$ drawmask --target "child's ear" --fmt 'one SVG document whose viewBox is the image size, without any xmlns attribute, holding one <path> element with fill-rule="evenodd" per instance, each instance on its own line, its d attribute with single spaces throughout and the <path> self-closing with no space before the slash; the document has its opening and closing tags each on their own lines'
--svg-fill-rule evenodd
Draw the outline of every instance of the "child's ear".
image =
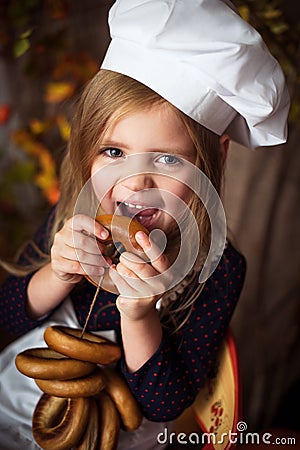
<svg viewBox="0 0 300 450">
<path fill-rule="evenodd" d="M 224 165 L 226 160 L 230 142 L 230 138 L 226 133 L 219 138 L 221 156 L 222 158 L 222 164 Z"/>
</svg>

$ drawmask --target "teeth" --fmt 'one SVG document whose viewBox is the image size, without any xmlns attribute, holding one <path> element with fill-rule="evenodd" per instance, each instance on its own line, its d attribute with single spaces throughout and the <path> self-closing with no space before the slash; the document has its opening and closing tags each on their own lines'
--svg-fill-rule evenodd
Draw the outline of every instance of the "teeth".
<svg viewBox="0 0 300 450">
<path fill-rule="evenodd" d="M 141 209 L 145 207 L 144 206 L 136 204 L 126 203 L 128 202 L 123 202 L 125 206 L 127 206 L 131 208 Z"/>
</svg>

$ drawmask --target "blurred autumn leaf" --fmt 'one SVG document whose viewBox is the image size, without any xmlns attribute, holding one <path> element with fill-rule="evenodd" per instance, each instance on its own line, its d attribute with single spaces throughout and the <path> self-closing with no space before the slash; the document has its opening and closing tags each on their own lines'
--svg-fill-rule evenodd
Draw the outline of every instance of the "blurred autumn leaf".
<svg viewBox="0 0 300 450">
<path fill-rule="evenodd" d="M 4 102 L 0 105 L 0 127 L 10 127 L 10 145 L 19 153 L 9 157 L 10 147 L 0 149 L 0 208 L 2 212 L 0 216 L 0 225 L 6 238 L 0 239 L 1 246 L 8 246 L 11 254 L 11 248 L 20 244 L 26 234 L 25 221 L 30 227 L 29 211 L 21 202 L 20 191 L 23 185 L 26 193 L 29 185 L 33 186 L 35 201 L 31 200 L 32 217 L 38 217 L 40 210 L 56 203 L 59 197 L 58 173 L 60 160 L 58 151 L 65 148 L 70 136 L 70 125 L 71 107 L 83 85 L 95 74 L 99 67 L 99 61 L 94 60 L 88 51 L 75 51 L 68 36 L 70 21 L 75 19 L 70 17 L 71 0 L 5 0 L 0 2 L 0 57 L 9 64 L 14 64 L 23 80 L 22 85 L 17 87 L 21 90 L 24 83 L 36 84 L 41 95 L 39 100 L 33 99 L 38 108 L 28 107 L 27 113 L 23 115 L 21 121 L 12 123 L 16 116 L 15 105 Z M 34 222 L 30 225 L 34 227 Z"/>
<path fill-rule="evenodd" d="M 69 98 L 74 94 L 75 88 L 75 83 L 63 81 L 59 82 L 50 82 L 46 85 L 45 90 L 44 100 L 48 103 L 58 103 L 63 101 Z"/>
<path fill-rule="evenodd" d="M 27 123 L 23 123 L 21 128 L 13 131 L 11 140 L 21 150 L 23 150 L 36 168 L 32 176 L 32 182 L 37 185 L 48 202 L 52 204 L 58 199 L 58 187 L 56 162 L 53 155 L 54 149 L 48 146 L 55 136 L 56 146 L 63 148 L 68 140 L 70 133 L 69 118 L 62 112 L 60 105 L 75 98 L 81 88 L 98 70 L 98 63 L 86 52 L 74 52 L 65 36 L 67 21 L 70 9 L 70 1 L 64 0 L 25 0 L 21 2 L 17 0 L 7 0 L 1 7 L 2 40 L 0 32 L 0 47 L 1 53 L 7 55 L 11 54 L 13 58 L 26 58 L 24 66 L 25 76 L 44 81 L 41 89 L 44 102 L 49 105 L 51 109 L 44 108 L 44 114 L 37 116 L 32 115 L 27 117 Z M 11 115 L 11 108 L 4 103 L 0 108 L 0 125 L 6 123 Z M 53 21 L 53 26 L 43 33 L 38 27 L 37 18 L 43 16 L 47 17 L 49 22 Z"/>
<path fill-rule="evenodd" d="M 0 107 L 0 125 L 6 124 L 8 121 L 10 117 L 11 111 L 11 107 L 7 104 L 1 104 Z"/>
<path fill-rule="evenodd" d="M 58 115 L 56 118 L 58 127 L 60 132 L 61 137 L 64 141 L 68 142 L 68 141 L 70 137 L 71 128 L 70 124 L 66 118 L 66 117 L 62 115 Z"/>
<path fill-rule="evenodd" d="M 14 46 L 14 55 L 17 57 L 19 57 L 23 55 L 30 47 L 30 41 L 29 39 L 32 32 L 32 30 L 30 29 L 21 34 L 19 38 L 15 41 Z"/>
<path fill-rule="evenodd" d="M 33 181 L 41 190 L 50 204 L 55 204 L 59 198 L 58 183 L 56 172 L 55 162 L 49 150 L 39 142 L 28 132 L 24 130 L 20 130 L 13 133 L 12 136 L 13 141 L 25 151 L 35 163 L 37 169 L 33 176 Z"/>
</svg>

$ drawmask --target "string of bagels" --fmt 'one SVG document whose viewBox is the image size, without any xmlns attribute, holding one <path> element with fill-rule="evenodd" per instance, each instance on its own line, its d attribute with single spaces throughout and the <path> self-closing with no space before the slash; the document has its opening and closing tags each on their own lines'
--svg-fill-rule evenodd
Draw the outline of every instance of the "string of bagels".
<svg viewBox="0 0 300 450">
<path fill-rule="evenodd" d="M 112 282 L 106 273 L 103 279 L 99 282 L 83 329 L 55 325 L 47 327 L 44 333 L 45 347 L 27 349 L 17 355 L 15 361 L 17 369 L 26 376 L 34 379 L 42 394 L 34 410 L 32 420 L 32 433 L 37 444 L 44 450 L 113 450 L 117 448 L 120 429 L 133 432 L 142 424 L 142 413 L 136 400 L 132 395 L 123 375 L 114 367 L 121 356 L 121 349 L 119 345 L 105 338 L 86 331 L 86 327 L 100 288 Z M 125 216 L 104 215 L 95 217 L 110 233 L 110 238 L 104 242 L 109 245 L 113 242 L 120 242 L 127 251 L 141 252 L 141 248 L 133 236 L 139 231 L 149 232 L 138 222 Z M 87 276 L 90 282 L 96 283 Z"/>
</svg>

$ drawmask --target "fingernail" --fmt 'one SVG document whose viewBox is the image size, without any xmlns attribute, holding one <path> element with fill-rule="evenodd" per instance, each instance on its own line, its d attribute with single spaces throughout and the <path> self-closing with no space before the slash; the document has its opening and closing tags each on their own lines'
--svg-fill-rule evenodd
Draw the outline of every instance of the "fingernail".
<svg viewBox="0 0 300 450">
<path fill-rule="evenodd" d="M 143 240 L 145 237 L 145 233 L 142 231 L 138 231 L 135 235 L 136 239 L 141 240 Z"/>
<path fill-rule="evenodd" d="M 101 238 L 106 239 L 108 235 L 108 232 L 106 230 L 102 230 L 104 231 L 101 231 L 100 236 Z"/>
</svg>

